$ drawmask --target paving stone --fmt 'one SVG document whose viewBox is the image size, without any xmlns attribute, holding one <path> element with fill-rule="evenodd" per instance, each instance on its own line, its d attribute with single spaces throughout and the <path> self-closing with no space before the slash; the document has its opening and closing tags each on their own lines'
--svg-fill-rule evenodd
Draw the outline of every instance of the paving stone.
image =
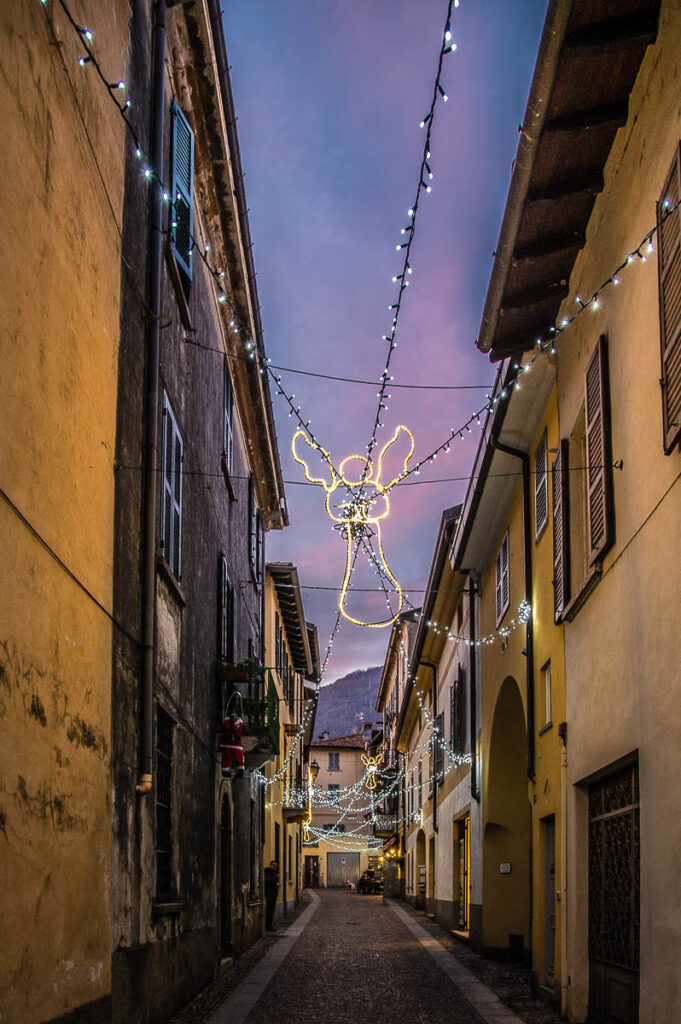
<svg viewBox="0 0 681 1024">
<path fill-rule="evenodd" d="M 246 1019 L 246 1024 L 355 1024 L 368 1019 L 374 1024 L 484 1024 L 484 1020 L 458 990 L 427 950 L 419 944 L 380 896 L 371 897 L 324 890 L 320 894 L 320 904 L 279 970 Z"/>
</svg>

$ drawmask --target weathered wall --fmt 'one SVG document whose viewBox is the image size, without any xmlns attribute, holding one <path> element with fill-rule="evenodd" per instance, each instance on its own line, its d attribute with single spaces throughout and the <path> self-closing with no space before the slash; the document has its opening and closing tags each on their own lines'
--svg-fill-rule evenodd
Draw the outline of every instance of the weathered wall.
<svg viewBox="0 0 681 1024">
<path fill-rule="evenodd" d="M 641 1020 L 648 1024 L 669 1020 L 681 1013 L 678 961 L 681 902 L 674 880 L 681 866 L 678 837 L 681 800 L 676 767 L 681 716 L 678 680 L 681 646 L 678 618 L 680 592 L 677 553 L 681 511 L 681 459 L 678 449 L 666 457 L 662 449 L 657 257 L 624 269 L 620 285 L 605 292 L 600 309 L 581 319 L 560 349 L 559 407 L 561 435 L 568 436 L 583 398 L 583 377 L 587 361 L 600 333 L 608 332 L 614 458 L 623 460 L 623 470 L 614 474 L 616 542 L 604 559 L 602 580 L 565 631 L 567 689 L 569 804 L 569 1012 L 572 1020 L 584 1020 L 588 996 L 587 794 L 573 785 L 631 751 L 638 751 L 640 774 L 641 893 Z M 646 52 L 630 101 L 628 122 L 618 133 L 605 170 L 605 189 L 596 202 L 587 233 L 587 241 L 570 279 L 571 294 L 594 291 L 656 222 L 655 206 L 681 135 L 680 81 L 681 7 L 670 0 L 662 4 L 657 43 Z"/>
<path fill-rule="evenodd" d="M 224 351 L 231 349 L 213 279 L 195 251 L 193 277 L 187 303 L 190 327 L 183 318 L 183 301 L 164 249 L 161 306 L 164 318 L 160 335 L 160 389 L 167 394 L 184 443 L 182 495 L 182 577 L 175 581 L 159 559 L 156 584 L 155 724 L 159 706 L 173 719 L 172 801 L 171 805 L 173 905 L 158 906 L 156 886 L 156 762 L 152 790 L 145 796 L 138 795 L 141 658 L 140 645 L 118 636 L 114 651 L 114 729 L 113 1019 L 126 1022 L 163 1020 L 212 979 L 220 958 L 219 795 L 229 792 L 232 846 L 230 862 L 232 945 L 237 955 L 261 933 L 261 907 L 241 898 L 250 878 L 249 824 L 254 787 L 249 776 L 223 784 L 220 777 L 218 746 L 222 695 L 217 682 L 219 557 L 224 553 L 235 592 L 236 660 L 260 651 L 261 592 L 251 572 L 248 550 L 248 485 L 250 452 L 236 405 L 231 492 L 222 471 Z M 142 300 L 146 278 L 147 194 L 133 153 L 129 152 L 126 200 L 125 265 L 118 400 L 120 429 L 117 440 L 115 597 L 117 616 L 141 634 L 142 485 L 146 316 Z M 187 36 L 182 5 L 169 10 L 165 107 L 165 177 L 169 174 L 170 106 L 173 95 L 196 130 L 194 237 L 202 243 L 219 230 L 208 155 L 214 140 L 205 136 L 219 127 L 210 120 L 204 80 L 206 66 L 192 52 L 204 42 Z M 135 9 L 136 49 L 130 71 L 148 105 L 151 75 L 151 2 L 140 2 Z M 157 498 L 158 522 L 161 514 L 161 480 L 159 472 Z M 162 425 L 162 400 L 159 404 L 159 432 Z M 261 845 L 255 853 L 259 873 Z M 230 264 L 227 277 L 239 270 Z"/>
<path fill-rule="evenodd" d="M 0 186 L 3 227 L 1 318 L 0 485 L 27 522 L 0 499 L 0 712 L 3 740 L 0 750 L 0 873 L 3 891 L 3 940 L 0 944 L 0 1013 L 7 1021 L 43 1022 L 80 1008 L 90 1022 L 107 1017 L 110 992 L 110 722 L 112 573 L 115 429 L 123 182 L 123 123 L 93 68 L 76 63 L 83 47 L 60 8 L 21 1 L 0 7 L 0 105 L 5 139 L 0 154 Z M 78 3 L 78 19 L 94 31 L 93 48 L 112 76 L 124 76 L 129 12 L 127 2 Z M 50 554 L 31 530 L 35 530 L 63 564 Z"/>
</svg>

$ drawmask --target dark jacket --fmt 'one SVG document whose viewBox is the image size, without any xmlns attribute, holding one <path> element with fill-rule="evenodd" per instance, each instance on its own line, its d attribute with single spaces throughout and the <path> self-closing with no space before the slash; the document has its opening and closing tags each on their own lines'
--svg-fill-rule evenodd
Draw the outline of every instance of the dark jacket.
<svg viewBox="0 0 681 1024">
<path fill-rule="evenodd" d="M 269 867 L 264 868 L 264 889 L 266 898 L 276 899 L 279 886 L 279 876 L 278 872 Z"/>
</svg>

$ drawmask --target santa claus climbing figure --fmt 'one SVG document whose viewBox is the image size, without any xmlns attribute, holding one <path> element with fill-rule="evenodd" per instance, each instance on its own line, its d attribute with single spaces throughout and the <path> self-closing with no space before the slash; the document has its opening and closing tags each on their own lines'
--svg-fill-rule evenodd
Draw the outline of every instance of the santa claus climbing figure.
<svg viewBox="0 0 681 1024">
<path fill-rule="evenodd" d="M 224 720 L 222 732 L 221 748 L 222 756 L 221 760 L 222 770 L 222 776 L 226 778 L 232 777 L 241 778 L 244 773 L 244 754 L 241 737 L 243 730 L 243 722 L 239 714 L 233 713 Z"/>
</svg>

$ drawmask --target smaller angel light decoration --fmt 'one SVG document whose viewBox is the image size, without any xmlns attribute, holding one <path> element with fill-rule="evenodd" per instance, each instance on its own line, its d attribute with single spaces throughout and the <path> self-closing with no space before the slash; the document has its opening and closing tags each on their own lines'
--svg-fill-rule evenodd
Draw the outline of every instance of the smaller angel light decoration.
<svg viewBox="0 0 681 1024">
<path fill-rule="evenodd" d="M 292 441 L 292 457 L 303 467 L 307 481 L 323 486 L 325 493 L 325 510 L 346 541 L 346 567 L 339 600 L 339 610 L 346 619 L 356 625 L 374 628 L 390 626 L 400 613 L 404 600 L 402 591 L 386 560 L 381 537 L 381 523 L 390 513 L 389 491 L 407 474 L 407 465 L 414 452 L 414 439 L 407 427 L 400 425 L 381 449 L 375 463 L 367 456 L 356 454 L 347 456 L 336 471 L 327 450 L 311 439 L 301 427 L 295 434 Z M 351 616 L 345 609 L 347 593 L 356 561 L 357 549 L 361 546 L 368 551 L 377 569 L 391 584 L 398 597 L 398 608 L 389 618 L 376 622 L 368 622 Z M 388 451 L 399 439 L 403 433 L 409 438 L 409 449 L 402 463 L 402 471 L 388 482 L 382 483 L 383 461 Z M 320 454 L 328 469 L 327 478 L 312 475 L 306 461 L 296 450 L 300 437 L 309 448 Z M 333 505 L 332 500 L 339 488 L 344 488 L 350 499 Z M 377 555 L 372 554 L 370 538 L 376 536 Z M 358 464 L 360 470 L 354 474 L 347 467 L 354 462 Z"/>
<path fill-rule="evenodd" d="M 361 760 L 365 767 L 366 771 L 365 784 L 366 788 L 372 790 L 376 789 L 376 775 L 382 756 L 380 753 L 374 757 L 364 754 L 361 755 Z"/>
</svg>

